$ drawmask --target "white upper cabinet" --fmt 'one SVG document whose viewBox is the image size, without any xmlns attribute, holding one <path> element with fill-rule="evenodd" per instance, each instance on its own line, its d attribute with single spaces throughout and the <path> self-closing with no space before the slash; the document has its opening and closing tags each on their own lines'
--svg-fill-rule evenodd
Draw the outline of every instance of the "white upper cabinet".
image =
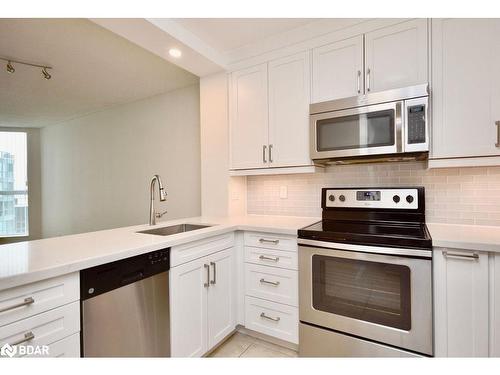
<svg viewBox="0 0 500 375">
<path fill-rule="evenodd" d="M 319 102 L 348 97 L 355 96 L 364 92 L 363 55 L 363 34 L 355 37 L 344 40 L 313 49 L 313 79 L 312 102 Z"/>
<path fill-rule="evenodd" d="M 270 62 L 269 67 L 269 127 L 268 164 L 272 167 L 311 165 L 309 153 L 309 125 L 310 81 L 310 52 L 303 52 L 298 54 Z"/>
<path fill-rule="evenodd" d="M 418 19 L 405 22 L 371 32 L 365 34 L 365 66 L 366 92 L 374 92 L 426 83 L 428 79 L 428 46 L 427 19 Z"/>
<path fill-rule="evenodd" d="M 250 68 L 238 71 L 232 73 L 230 92 L 230 143 L 231 169 L 237 169 L 260 168 L 267 166 L 268 142 L 268 97 L 267 64 L 261 64 Z"/>
<path fill-rule="evenodd" d="M 500 19 L 438 19 L 432 21 L 432 74 L 433 134 L 431 152 L 431 159 L 500 156 L 500 148 L 496 144 L 499 140 L 495 122 L 500 120 Z"/>
</svg>

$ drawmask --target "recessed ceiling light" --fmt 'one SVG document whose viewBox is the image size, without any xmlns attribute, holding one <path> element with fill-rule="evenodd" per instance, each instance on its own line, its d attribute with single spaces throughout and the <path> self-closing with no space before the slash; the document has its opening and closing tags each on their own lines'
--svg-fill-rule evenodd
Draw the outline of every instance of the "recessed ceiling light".
<svg viewBox="0 0 500 375">
<path fill-rule="evenodd" d="M 169 51 L 169 55 L 175 58 L 177 58 L 181 57 L 182 53 L 179 49 L 173 48 L 172 47 Z"/>
</svg>

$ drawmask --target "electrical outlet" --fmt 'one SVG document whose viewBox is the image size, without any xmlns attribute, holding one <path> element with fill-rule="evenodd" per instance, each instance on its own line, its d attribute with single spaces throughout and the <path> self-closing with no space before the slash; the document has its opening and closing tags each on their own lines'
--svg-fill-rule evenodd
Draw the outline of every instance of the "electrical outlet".
<svg viewBox="0 0 500 375">
<path fill-rule="evenodd" d="M 288 191 L 287 186 L 280 186 L 280 199 L 287 199 L 288 197 Z"/>
</svg>

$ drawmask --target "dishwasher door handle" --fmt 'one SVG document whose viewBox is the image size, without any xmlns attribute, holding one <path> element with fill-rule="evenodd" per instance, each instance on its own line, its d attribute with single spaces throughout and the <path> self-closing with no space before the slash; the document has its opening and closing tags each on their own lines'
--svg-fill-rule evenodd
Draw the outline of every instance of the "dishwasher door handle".
<svg viewBox="0 0 500 375">
<path fill-rule="evenodd" d="M 141 280 L 144 276 L 143 272 L 140 271 L 130 275 L 123 277 L 121 281 L 122 285 L 126 285 Z"/>
</svg>

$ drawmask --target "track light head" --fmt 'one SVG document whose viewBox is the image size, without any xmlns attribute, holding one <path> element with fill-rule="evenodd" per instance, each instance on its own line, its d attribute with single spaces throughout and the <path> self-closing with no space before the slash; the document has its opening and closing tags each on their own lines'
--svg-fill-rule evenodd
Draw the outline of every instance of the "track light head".
<svg viewBox="0 0 500 375">
<path fill-rule="evenodd" d="M 15 68 L 12 66 L 11 61 L 8 61 L 7 66 L 6 64 L 6 68 L 7 72 L 12 73 L 16 72 L 15 71 Z"/>
<path fill-rule="evenodd" d="M 48 80 L 51 79 L 51 75 L 48 73 L 47 68 L 48 67 L 44 67 L 43 66 L 42 71 L 44 78 Z"/>
</svg>

